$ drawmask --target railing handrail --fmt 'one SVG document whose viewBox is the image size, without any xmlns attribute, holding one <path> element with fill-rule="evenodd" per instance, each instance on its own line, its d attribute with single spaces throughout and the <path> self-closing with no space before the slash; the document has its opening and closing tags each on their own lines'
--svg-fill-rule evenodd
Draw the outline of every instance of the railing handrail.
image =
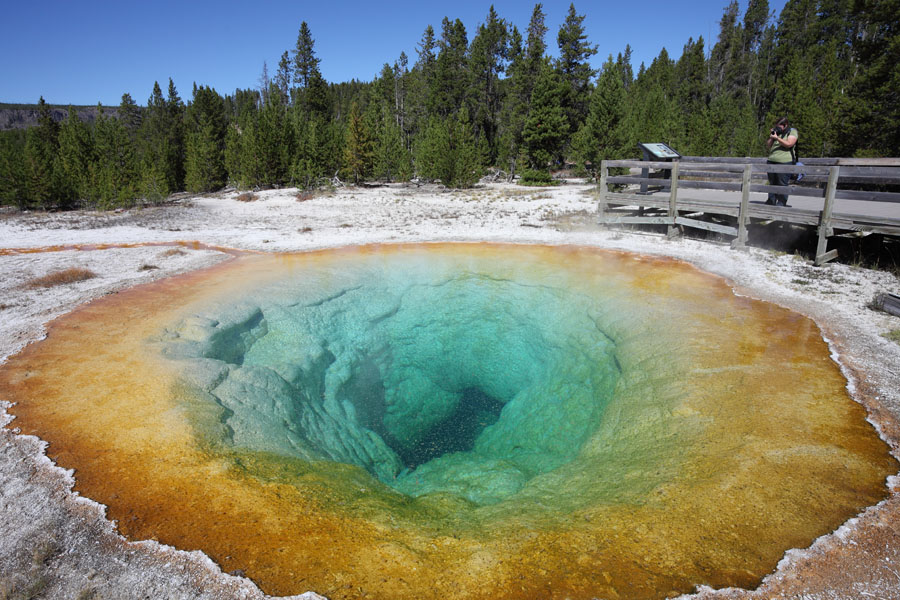
<svg viewBox="0 0 900 600">
<path fill-rule="evenodd" d="M 853 157 L 802 157 L 801 162 L 807 165 L 817 166 L 868 167 L 900 167 L 900 157 L 857 158 Z M 683 156 L 679 159 L 682 163 L 695 162 L 736 163 L 741 164 L 766 163 L 766 157 L 720 157 L 698 156 Z"/>
<path fill-rule="evenodd" d="M 666 162 L 660 161 L 644 161 L 632 159 L 608 160 L 602 161 L 610 168 L 648 168 L 660 170 L 671 170 L 675 162 L 681 162 L 681 170 L 688 174 L 700 170 L 714 171 L 726 174 L 741 174 L 744 165 L 751 165 L 753 173 L 781 173 L 800 174 L 812 176 L 827 176 L 829 167 L 838 165 L 812 164 L 781 164 L 762 162 L 755 160 L 744 162 L 730 162 L 726 163 L 689 161 L 685 163 L 683 156 L 679 161 Z M 896 167 L 874 166 L 842 166 L 841 175 L 846 177 L 879 178 L 871 183 L 884 184 L 900 183 L 900 164 Z"/>
<path fill-rule="evenodd" d="M 707 163 L 691 161 L 685 162 L 683 157 L 679 160 L 670 162 L 658 161 L 644 161 L 631 159 L 609 160 L 602 161 L 601 165 L 605 164 L 607 168 L 629 168 L 652 169 L 664 171 L 671 170 L 676 162 L 681 164 L 680 169 L 683 175 L 694 176 L 700 171 L 715 172 L 715 175 L 703 173 L 706 178 L 713 177 L 738 179 L 745 166 L 750 165 L 752 174 L 783 173 L 810 176 L 810 183 L 825 183 L 831 167 L 840 165 L 802 164 L 781 164 L 762 162 L 752 158 L 752 162 L 736 162 L 744 159 L 732 159 L 727 163 Z M 900 164 L 896 167 L 872 166 L 841 166 L 841 179 L 857 184 L 888 185 L 900 185 Z M 898 201 L 890 198 L 894 192 L 873 192 L 872 201 Z M 838 190 L 839 196 L 842 192 L 851 190 Z"/>
</svg>

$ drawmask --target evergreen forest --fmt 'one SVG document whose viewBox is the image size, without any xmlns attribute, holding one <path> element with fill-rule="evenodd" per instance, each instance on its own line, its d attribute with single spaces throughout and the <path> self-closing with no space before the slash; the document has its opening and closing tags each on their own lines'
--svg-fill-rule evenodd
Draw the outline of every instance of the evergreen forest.
<svg viewBox="0 0 900 600">
<path fill-rule="evenodd" d="M 663 49 L 650 65 L 632 65 L 630 46 L 603 59 L 583 28 L 584 17 L 572 4 L 555 36 L 546 28 L 544 7 L 537 3 L 524 30 L 505 20 L 491 7 L 480 24 L 470 32 L 459 19 L 444 18 L 438 30 L 428 24 L 411 58 L 404 53 L 387 63 L 372 81 L 326 82 L 321 74 L 312 31 L 301 22 L 295 46 L 284 52 L 272 70 L 264 63 L 258 85 L 223 95 L 211 87 L 194 83 L 188 99 L 183 99 L 171 78 L 165 89 L 156 81 L 144 107 L 125 93 L 118 108 L 87 124 L 71 106 L 66 119 L 56 122 L 42 97 L 38 124 L 25 130 L 0 131 L 0 203 L 26 209 L 109 208 L 162 201 L 176 191 L 209 192 L 232 186 L 246 190 L 282 186 L 317 187 L 339 178 L 344 182 L 434 180 L 453 187 L 471 187 L 489 168 L 533 182 L 548 181 L 550 171 L 564 168 L 590 178 L 601 159 L 638 157 L 637 141 L 665 142 L 687 156 L 762 156 L 770 124 L 779 116 L 788 116 L 801 133 L 802 156 L 900 156 L 900 0 L 788 0 L 779 16 L 770 11 L 767 0 L 750 0 L 744 13 L 734 0 L 723 11 L 716 40 L 688 39 L 678 55 Z M 551 43 L 558 44 L 558 59 L 547 54 Z"/>
</svg>

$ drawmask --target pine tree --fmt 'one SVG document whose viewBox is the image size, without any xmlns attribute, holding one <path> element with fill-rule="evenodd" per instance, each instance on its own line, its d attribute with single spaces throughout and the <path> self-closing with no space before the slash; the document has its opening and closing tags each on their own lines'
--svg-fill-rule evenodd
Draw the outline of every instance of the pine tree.
<svg viewBox="0 0 900 600">
<path fill-rule="evenodd" d="M 453 178 L 454 166 L 450 136 L 450 132 L 446 121 L 432 116 L 416 142 L 416 171 L 419 177 L 427 179 L 439 179 L 446 185 L 450 185 Z"/>
<path fill-rule="evenodd" d="M 226 174 L 229 185 L 238 186 L 244 186 L 244 176 L 241 163 L 242 145 L 244 140 L 241 129 L 236 122 L 232 122 L 227 125 L 225 139 L 225 145 L 224 158 Z"/>
<path fill-rule="evenodd" d="M 414 139 L 418 138 L 427 125 L 429 113 L 427 108 L 430 104 L 429 95 L 434 74 L 436 57 L 435 50 L 436 46 L 433 27 L 428 24 L 416 48 L 417 60 L 405 78 L 406 103 L 404 130 L 406 134 L 406 141 L 407 147 L 411 147 Z"/>
<path fill-rule="evenodd" d="M 663 142 L 677 147 L 677 142 L 683 138 L 681 117 L 676 92 L 675 66 L 664 47 L 646 70 L 643 65 L 629 91 L 628 108 L 623 131 L 623 140 L 627 149 L 635 149 L 637 142 Z"/>
<path fill-rule="evenodd" d="M 570 4 L 567 16 L 558 33 L 557 38 L 560 54 L 557 65 L 566 86 L 566 92 L 563 99 L 570 131 L 576 131 L 587 116 L 590 82 L 596 71 L 590 67 L 589 58 L 597 53 L 597 46 L 588 44 L 583 22 L 586 16 L 576 14 L 574 4 Z"/>
<path fill-rule="evenodd" d="M 140 109 L 129 94 L 125 92 L 122 96 L 118 110 L 117 117 L 128 133 L 129 137 L 133 143 L 137 143 L 142 121 L 142 117 Z"/>
<path fill-rule="evenodd" d="M 201 86 L 194 91 L 192 103 L 186 109 L 186 168 L 185 183 L 189 192 L 203 192 L 214 191 L 223 187 L 226 181 L 225 158 L 225 143 L 226 127 L 224 101 L 215 90 L 207 86 Z"/>
<path fill-rule="evenodd" d="M 418 59 L 415 66 L 417 71 L 421 73 L 423 82 L 426 88 L 430 88 L 434 74 L 436 58 L 436 43 L 434 30 L 432 26 L 428 25 L 425 29 L 422 37 L 416 48 Z"/>
<path fill-rule="evenodd" d="M 562 99 L 565 89 L 556 70 L 545 60 L 536 81 L 530 104 L 530 110 L 524 122 L 523 141 L 530 168 L 546 171 L 551 161 L 558 160 L 564 143 L 569 133 L 568 122 L 562 106 Z"/>
<path fill-rule="evenodd" d="M 545 24 L 545 15 L 541 2 L 534 5 L 527 32 L 527 39 L 525 49 L 525 68 L 532 82 L 534 82 L 540 72 L 546 49 L 545 37 L 548 30 Z"/>
<path fill-rule="evenodd" d="M 27 199 L 25 153 L 25 130 L 13 130 L 11 131 L 0 131 L 0 205 L 16 206 L 23 211 L 28 205 Z"/>
<path fill-rule="evenodd" d="M 139 136 L 139 153 L 141 164 L 141 191 L 144 197 L 152 201 L 160 201 L 176 190 L 175 185 L 175 172 L 168 158 L 173 154 L 169 149 L 174 137 L 170 134 L 170 114 L 158 82 L 154 82 L 152 93 L 149 99 Z"/>
<path fill-rule="evenodd" d="M 255 137 L 261 94 L 256 90 L 236 90 L 234 96 L 225 98 L 225 111 L 229 116 L 225 138 L 225 164 L 227 175 L 227 180 L 233 185 L 244 188 L 256 185 Z"/>
<path fill-rule="evenodd" d="M 514 25 L 509 34 L 508 54 L 509 64 L 507 68 L 508 77 L 505 83 L 506 92 L 501 113 L 498 150 L 498 163 L 508 169 L 510 180 L 514 177 L 520 156 L 522 143 L 522 132 L 530 101 L 532 86 L 526 69 L 526 57 L 521 34 Z"/>
<path fill-rule="evenodd" d="M 344 169 L 348 177 L 353 179 L 355 184 L 365 180 L 369 176 L 372 166 L 374 157 L 372 136 L 369 128 L 365 123 L 357 103 L 353 101 L 347 123 L 347 130 L 344 151 Z"/>
<path fill-rule="evenodd" d="M 473 119 L 480 136 L 485 139 L 488 149 L 486 160 L 492 163 L 496 157 L 502 104 L 500 76 L 504 71 L 507 54 L 507 30 L 506 23 L 500 19 L 491 5 L 485 24 L 480 25 L 470 47 L 469 67 L 472 78 L 472 89 L 474 110 Z"/>
<path fill-rule="evenodd" d="M 525 41 L 516 27 L 512 28 L 509 39 L 508 54 L 509 59 L 507 89 L 501 119 L 500 146 L 497 157 L 502 165 L 508 166 L 510 180 L 515 175 L 520 159 L 525 151 L 524 134 L 526 119 L 531 109 L 532 99 L 537 79 L 545 64 L 546 43 L 544 39 L 547 32 L 542 4 L 538 3 L 534 6 L 527 30 L 527 37 Z"/>
<path fill-rule="evenodd" d="M 91 199 L 99 208 L 108 209 L 128 205 L 137 197 L 138 178 L 133 149 L 126 129 L 118 119 L 107 117 L 104 113 L 102 106 L 98 106 L 98 116 L 94 124 L 93 135 L 94 160 L 91 170 Z"/>
<path fill-rule="evenodd" d="M 290 99 L 290 88 L 293 75 L 291 62 L 289 56 L 289 52 L 285 51 L 282 55 L 279 62 L 278 68 L 274 82 L 281 94 L 283 103 L 288 103 Z"/>
<path fill-rule="evenodd" d="M 452 22 L 445 17 L 442 23 L 442 36 L 438 44 L 439 50 L 435 63 L 434 76 L 431 80 L 428 98 L 428 108 L 430 113 L 446 118 L 456 113 L 462 105 L 469 86 L 468 55 L 468 42 L 465 28 L 459 18 Z"/>
<path fill-rule="evenodd" d="M 184 118 L 185 106 L 178 94 L 173 80 L 169 77 L 168 93 L 166 101 L 167 120 L 166 124 L 168 140 L 167 146 L 168 154 L 166 158 L 167 176 L 171 190 L 184 190 L 184 159 L 185 155 L 184 134 Z"/>
<path fill-rule="evenodd" d="M 319 72 L 319 67 L 320 59 L 315 56 L 314 45 L 314 41 L 312 37 L 307 23 L 303 21 L 300 27 L 294 53 L 293 61 L 294 83 L 303 88 L 308 88 L 313 77 Z"/>
<path fill-rule="evenodd" d="M 261 73 L 258 79 L 258 89 L 263 102 L 267 102 L 271 84 L 271 80 L 268 71 L 267 61 L 264 61 Z"/>
<path fill-rule="evenodd" d="M 744 16 L 742 56 L 743 56 L 742 77 L 746 83 L 746 93 L 752 105 L 758 106 L 760 95 L 760 88 L 767 80 L 765 69 L 761 69 L 762 49 L 766 39 L 766 35 L 769 18 L 769 6 L 767 0 L 749 0 L 748 7 Z"/>
<path fill-rule="evenodd" d="M 295 184 L 307 188 L 314 187 L 317 179 L 324 177 L 331 177 L 337 173 L 341 165 L 343 153 L 343 136 L 339 129 L 340 124 L 334 121 L 330 121 L 320 116 L 314 116 L 310 118 L 297 121 L 295 125 L 296 149 L 291 168 L 291 177 Z"/>
<path fill-rule="evenodd" d="M 481 174 L 481 165 L 476 141 L 469 118 L 468 110 L 464 107 L 458 114 L 451 133 L 451 155 L 453 160 L 452 173 L 448 185 L 460 188 L 470 188 L 476 183 Z"/>
<path fill-rule="evenodd" d="M 91 164 L 94 160 L 91 135 L 88 129 L 78 116 L 74 108 L 69 106 L 67 119 L 61 124 L 59 134 L 59 166 L 61 170 L 63 184 L 60 196 L 66 207 L 74 205 L 77 201 L 87 199 L 91 193 L 89 188 L 90 180 L 89 176 Z"/>
<path fill-rule="evenodd" d="M 624 158 L 626 150 L 623 129 L 626 110 L 626 94 L 620 73 L 611 54 L 604 65 L 594 90 L 591 96 L 588 116 L 575 137 L 573 144 L 576 155 L 582 163 L 589 166 L 594 176 L 603 159 L 610 160 Z"/>
<path fill-rule="evenodd" d="M 395 113 L 398 125 L 401 131 L 403 144 L 406 149 L 409 150 L 409 131 L 407 99 L 408 95 L 410 75 L 408 68 L 408 57 L 402 50 L 398 60 L 394 65 L 395 89 Z"/>
<path fill-rule="evenodd" d="M 416 169 L 419 176 L 428 179 L 438 179 L 447 187 L 469 188 L 477 181 L 481 171 L 478 148 L 467 109 L 463 108 L 455 119 L 449 120 L 432 117 L 417 144 L 416 161 Z"/>
<path fill-rule="evenodd" d="M 897 16 L 900 12 L 899 0 L 859 0 L 853 7 L 852 22 L 858 26 L 861 33 L 852 39 L 852 55 L 856 71 L 845 112 L 845 127 L 841 128 L 845 142 L 843 146 L 847 154 L 852 149 L 866 155 L 896 156 L 900 155 L 900 72 L 900 29 Z"/>
<path fill-rule="evenodd" d="M 704 43 L 702 37 L 696 41 L 689 39 L 683 50 L 682 55 L 675 66 L 674 76 L 676 82 L 675 99 L 679 112 L 681 139 L 673 139 L 676 148 L 684 154 L 701 154 L 707 150 L 714 134 L 709 125 L 703 118 L 708 105 L 709 89 L 706 78 L 706 62 L 704 54 Z"/>
<path fill-rule="evenodd" d="M 375 177 L 387 181 L 408 181 L 411 175 L 411 162 L 408 150 L 404 147 L 401 137 L 401 131 L 387 103 L 382 103 L 381 114 L 378 123 L 375 151 L 374 170 Z"/>
<path fill-rule="evenodd" d="M 625 51 L 617 56 L 616 65 L 622 79 L 623 85 L 626 91 L 629 91 L 634 80 L 633 68 L 631 62 L 632 50 L 630 45 L 626 44 Z"/>
<path fill-rule="evenodd" d="M 320 59 L 315 55 L 314 40 L 305 20 L 301 25 L 294 51 L 293 64 L 293 73 L 294 83 L 300 86 L 292 95 L 292 102 L 300 104 L 305 112 L 325 115 L 328 111 L 328 87 L 319 70 Z"/>
<path fill-rule="evenodd" d="M 254 144 L 248 149 L 253 152 L 256 164 L 255 184 L 265 186 L 282 185 L 287 181 L 291 162 L 292 146 L 287 112 L 287 108 L 283 102 L 277 88 L 273 85 L 268 96 L 268 100 L 264 103 L 259 112 L 254 135 Z"/>
<path fill-rule="evenodd" d="M 39 114 L 38 125 L 27 130 L 24 152 L 26 171 L 26 186 L 29 205 L 45 208 L 50 208 L 56 199 L 56 194 L 54 172 L 54 165 L 58 150 L 58 127 L 52 118 L 49 107 L 41 96 L 38 105 Z"/>
</svg>

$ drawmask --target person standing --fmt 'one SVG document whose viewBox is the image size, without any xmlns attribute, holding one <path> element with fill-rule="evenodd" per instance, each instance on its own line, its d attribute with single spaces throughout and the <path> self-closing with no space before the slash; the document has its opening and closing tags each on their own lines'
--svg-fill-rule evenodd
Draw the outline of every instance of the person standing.
<svg viewBox="0 0 900 600">
<path fill-rule="evenodd" d="M 768 152 L 767 164 L 777 164 L 782 165 L 795 163 L 793 151 L 798 141 L 799 135 L 796 129 L 792 128 L 787 117 L 782 117 L 776 121 L 774 126 L 771 130 L 766 145 Z M 790 178 L 790 173 L 775 173 L 769 172 L 767 177 L 771 186 L 788 186 Z M 765 204 L 787 206 L 788 195 L 770 193 Z"/>
</svg>

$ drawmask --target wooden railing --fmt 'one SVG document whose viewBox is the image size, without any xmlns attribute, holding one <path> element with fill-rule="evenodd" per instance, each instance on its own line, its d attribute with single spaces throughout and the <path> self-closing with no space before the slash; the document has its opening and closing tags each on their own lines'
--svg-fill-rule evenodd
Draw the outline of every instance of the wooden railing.
<svg viewBox="0 0 900 600">
<path fill-rule="evenodd" d="M 882 203 L 899 203 L 900 193 L 874 189 L 900 185 L 900 159 L 807 159 L 802 166 L 766 164 L 765 158 L 683 157 L 676 162 L 655 162 L 632 160 L 604 160 L 601 164 L 599 190 L 598 221 L 605 224 L 619 223 L 668 225 L 669 236 L 677 234 L 679 227 L 692 227 L 734 236 L 732 247 L 744 247 L 747 241 L 747 226 L 752 218 L 800 223 L 819 227 L 815 264 L 822 264 L 836 257 L 837 251 L 827 251 L 827 238 L 833 236 L 835 229 L 900 235 L 900 204 L 896 210 L 875 210 L 873 215 L 834 210 L 837 199 Z M 814 208 L 778 207 L 750 202 L 751 191 L 821 199 L 822 203 Z M 802 182 L 784 186 L 768 185 L 767 173 L 786 173 L 803 176 Z M 652 187 L 669 194 L 637 193 L 632 190 L 612 191 L 612 185 Z M 727 192 L 711 198 L 692 198 L 683 190 L 716 190 Z M 610 168 L 641 169 L 643 174 L 610 175 Z M 724 215 L 729 219 L 727 224 L 694 218 L 701 215 Z M 613 207 L 635 207 L 630 213 L 610 212 Z"/>
</svg>

